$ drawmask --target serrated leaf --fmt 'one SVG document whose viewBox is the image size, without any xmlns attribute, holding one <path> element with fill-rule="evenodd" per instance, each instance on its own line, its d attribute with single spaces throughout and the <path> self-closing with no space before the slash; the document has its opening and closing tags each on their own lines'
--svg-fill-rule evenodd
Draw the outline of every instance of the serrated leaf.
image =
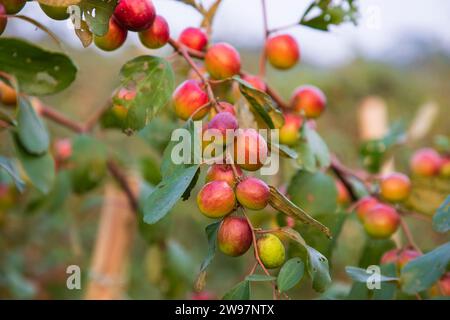
<svg viewBox="0 0 450 320">
<path fill-rule="evenodd" d="M 300 258 L 296 257 L 291 259 L 284 263 L 278 275 L 277 280 L 278 289 L 282 292 L 286 291 L 290 289 L 296 285 L 302 278 L 304 274 L 304 269 L 305 267 L 303 262 Z"/>
<path fill-rule="evenodd" d="M 284 118 L 282 112 L 278 108 L 276 104 L 270 96 L 266 93 L 261 91 L 254 88 L 246 82 L 239 77 L 233 77 L 239 84 L 239 88 L 242 95 L 246 98 L 250 105 L 252 111 L 262 118 L 262 119 L 270 129 L 281 128 L 284 123 Z"/>
<path fill-rule="evenodd" d="M 450 194 L 438 209 L 433 217 L 432 224 L 435 231 L 443 233 L 449 231 L 450 229 Z"/>
<path fill-rule="evenodd" d="M 49 144 L 49 135 L 46 127 L 35 111 L 28 99 L 24 97 L 19 97 L 17 119 L 17 135 L 23 148 L 29 153 L 36 155 L 44 154 L 48 150 Z"/>
<path fill-rule="evenodd" d="M 169 101 L 174 88 L 174 74 L 171 66 L 165 59 L 151 56 L 140 56 L 126 63 L 122 68 L 120 72 L 121 83 L 123 88 L 132 88 L 136 91 L 136 95 L 133 99 L 120 101 L 127 110 L 127 114 L 123 128 L 126 132 L 131 132 L 142 129 L 166 104 Z"/>
<path fill-rule="evenodd" d="M 25 172 L 33 185 L 40 191 L 45 194 L 51 191 L 54 182 L 55 174 L 54 159 L 47 153 L 39 156 L 35 156 L 28 153 L 23 148 L 18 140 L 17 134 L 14 138 L 17 156 Z"/>
<path fill-rule="evenodd" d="M 267 275 L 265 274 L 251 274 L 253 275 L 249 275 L 244 279 L 251 282 L 260 282 L 273 281 L 277 279 L 276 277 Z"/>
<path fill-rule="evenodd" d="M 11 159 L 1 156 L 0 157 L 0 167 L 3 169 L 10 175 L 13 180 L 15 184 L 17 189 L 22 193 L 25 187 L 25 183 L 20 176 L 18 169 L 15 164 Z"/>
<path fill-rule="evenodd" d="M 411 261 L 402 268 L 401 273 L 402 290 L 409 294 L 414 294 L 430 288 L 445 272 L 446 268 L 450 261 L 450 242 L 448 242 Z"/>
<path fill-rule="evenodd" d="M 223 300 L 249 300 L 250 298 L 250 282 L 246 280 L 244 280 L 235 286 L 223 296 Z"/>
<path fill-rule="evenodd" d="M 269 203 L 272 207 L 287 215 L 300 221 L 305 224 L 310 225 L 318 229 L 330 238 L 331 238 L 331 234 L 329 229 L 313 218 L 305 211 L 296 205 L 287 198 L 274 187 L 269 185 L 270 190 L 270 194 Z"/>
<path fill-rule="evenodd" d="M 351 266 L 347 266 L 346 265 L 345 270 L 347 274 L 353 281 L 358 282 L 366 283 L 368 279 L 375 275 L 371 272 L 367 272 L 367 270 L 365 269 L 360 268 Z M 399 278 L 395 277 L 385 276 L 381 274 L 377 279 L 381 282 L 398 282 Z"/>
<path fill-rule="evenodd" d="M 144 202 L 144 220 L 146 223 L 153 224 L 157 222 L 167 214 L 181 197 L 191 182 L 195 175 L 199 166 L 197 164 L 189 167 L 178 167 L 169 178 L 165 178 L 156 186 L 156 188 Z"/>
<path fill-rule="evenodd" d="M 0 38 L 0 70 L 12 75 L 18 80 L 20 91 L 32 95 L 47 95 L 56 93 L 68 87 L 75 79 L 77 69 L 73 62 L 65 54 L 51 52 L 19 39 L 9 38 Z"/>
</svg>

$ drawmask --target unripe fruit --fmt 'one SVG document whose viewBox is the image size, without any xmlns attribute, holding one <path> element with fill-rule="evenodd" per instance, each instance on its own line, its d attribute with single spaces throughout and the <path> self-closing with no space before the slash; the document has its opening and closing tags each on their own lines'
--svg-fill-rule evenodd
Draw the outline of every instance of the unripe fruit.
<svg viewBox="0 0 450 320">
<path fill-rule="evenodd" d="M 68 19 L 70 15 L 67 11 L 67 7 L 63 6 L 52 6 L 39 3 L 39 5 L 45 14 L 52 19 L 57 20 L 63 20 Z"/>
<path fill-rule="evenodd" d="M 246 219 L 242 217 L 229 216 L 225 218 L 222 222 L 219 228 L 217 236 L 218 246 L 219 248 L 224 254 L 235 257 L 243 254 L 248 251 L 252 243 L 252 231 Z"/>
<path fill-rule="evenodd" d="M 118 24 L 114 19 L 110 19 L 108 32 L 102 36 L 94 36 L 94 42 L 97 47 L 105 51 L 112 51 L 117 49 L 122 46 L 125 41 L 127 37 L 127 30 Z"/>
<path fill-rule="evenodd" d="M 114 11 L 113 17 L 121 26 L 131 31 L 143 31 L 149 28 L 153 23 L 155 19 L 156 15 L 155 9 L 153 4 L 151 0 L 119 0 L 119 1 Z"/>
<path fill-rule="evenodd" d="M 142 44 L 148 48 L 153 49 L 161 48 L 168 42 L 170 35 L 169 25 L 168 24 L 164 17 L 157 15 L 152 25 L 147 29 L 143 31 L 139 32 L 139 38 Z"/>
<path fill-rule="evenodd" d="M 242 79 L 251 85 L 256 89 L 262 91 L 266 91 L 267 87 L 265 83 L 262 79 L 257 76 L 245 74 L 242 78 Z"/>
<path fill-rule="evenodd" d="M 228 164 L 213 164 L 208 170 L 206 176 L 206 182 L 217 181 L 224 181 L 227 183 L 232 187 L 234 187 L 236 183 L 236 178 L 232 166 Z M 242 170 L 237 166 L 236 167 L 236 172 L 240 178 L 243 174 Z"/>
<path fill-rule="evenodd" d="M 0 4 L 0 35 L 2 34 L 6 27 L 7 23 L 6 11 L 5 7 L 1 2 Z"/>
<path fill-rule="evenodd" d="M 234 138 L 234 132 L 238 127 L 238 122 L 235 116 L 228 112 L 220 112 L 214 116 L 208 124 L 207 129 L 213 129 L 217 130 L 221 133 L 222 137 L 222 141 L 224 144 L 230 141 Z M 227 130 L 230 134 L 229 140 L 227 137 Z"/>
<path fill-rule="evenodd" d="M 380 192 L 382 197 L 386 200 L 393 202 L 399 202 L 405 200 L 409 195 L 411 188 L 411 184 L 410 180 L 406 175 L 399 173 L 392 173 L 382 179 L 380 185 Z"/>
<path fill-rule="evenodd" d="M 208 72 L 212 78 L 217 79 L 223 79 L 231 77 L 235 75 L 239 74 L 241 66 L 240 56 L 236 49 L 230 45 L 226 43 L 218 43 L 209 48 L 205 56 L 205 66 Z"/>
<path fill-rule="evenodd" d="M 337 203 L 343 206 L 344 206 L 350 203 L 350 197 L 349 193 L 347 189 L 341 180 L 335 180 L 336 187 L 337 191 Z"/>
<path fill-rule="evenodd" d="M 279 238 L 272 234 L 266 234 L 257 240 L 257 247 L 260 258 L 265 267 L 269 269 L 278 268 L 284 263 L 285 259 L 285 250 L 284 246 Z"/>
<path fill-rule="evenodd" d="M 298 45 L 296 41 L 292 36 L 288 35 L 280 35 L 269 38 L 267 42 L 265 50 L 266 50 L 267 57 L 272 66 L 279 69 L 288 69 L 294 66 L 298 61 L 300 57 L 300 51 Z"/>
<path fill-rule="evenodd" d="M 0 81 L 0 100 L 3 104 L 8 105 L 15 105 L 17 102 L 17 94 L 15 90 L 4 82 Z"/>
<path fill-rule="evenodd" d="M 202 118 L 209 112 L 209 107 L 205 107 L 201 110 L 198 110 L 203 106 L 208 103 L 208 96 L 204 90 L 200 87 L 197 81 L 193 80 L 186 80 L 177 87 L 173 94 L 173 102 L 175 110 L 176 115 L 180 118 L 184 120 L 190 119 L 191 115 L 193 120 L 197 120 Z"/>
<path fill-rule="evenodd" d="M 391 207 L 387 205 L 382 204 L 378 204 L 368 211 L 364 219 L 364 227 L 366 231 L 371 237 L 376 238 L 383 239 L 388 238 L 396 231 L 398 227 L 400 222 L 400 218 L 396 210 Z"/>
<path fill-rule="evenodd" d="M 7 14 L 15 14 L 19 12 L 25 5 L 26 4 L 26 0 L 2 0 L 1 2 L 5 8 Z"/>
<path fill-rule="evenodd" d="M 208 37 L 206 33 L 201 29 L 200 28 L 188 27 L 182 31 L 179 37 L 179 42 L 180 42 L 189 48 L 195 50 L 199 51 L 203 51 L 205 48 L 208 42 Z"/>
<path fill-rule="evenodd" d="M 449 178 L 450 176 L 450 157 L 442 159 L 442 161 L 439 173 L 442 177 L 447 178 Z"/>
<path fill-rule="evenodd" d="M 291 106 L 294 111 L 300 114 L 304 114 L 305 117 L 310 118 L 316 118 L 320 116 L 324 110 L 326 106 L 326 98 L 323 92 L 319 88 L 312 86 L 299 86 L 294 92 L 291 99 Z"/>
<path fill-rule="evenodd" d="M 369 196 L 367 196 L 358 201 L 358 204 L 356 208 L 356 212 L 358 217 L 361 222 L 364 222 L 365 217 L 368 211 L 369 211 L 375 206 L 379 204 L 379 202 L 376 198 Z"/>
<path fill-rule="evenodd" d="M 267 205 L 270 197 L 270 191 L 268 185 L 263 181 L 259 179 L 252 177 L 247 177 L 237 185 L 236 190 L 236 196 L 239 203 L 245 207 L 252 210 L 260 210 L 264 209 Z"/>
<path fill-rule="evenodd" d="M 210 218 L 220 218 L 226 215 L 231 212 L 234 208 L 236 203 L 235 195 L 233 189 L 224 181 L 212 181 L 203 186 L 197 196 L 197 203 L 200 210 L 204 215 Z"/>
<path fill-rule="evenodd" d="M 399 270 L 400 270 L 408 263 L 418 257 L 422 255 L 421 254 L 415 250 L 409 249 L 393 249 L 389 251 L 388 251 L 384 254 L 383 255 L 381 259 L 381 264 L 387 264 L 392 263 L 396 265 Z"/>
<path fill-rule="evenodd" d="M 254 129 L 238 129 L 237 137 L 235 138 L 234 145 L 234 160 L 242 169 L 250 171 L 255 171 L 260 169 L 264 164 L 267 158 L 268 150 L 267 144 L 263 137 Z"/>
<path fill-rule="evenodd" d="M 284 114 L 285 121 L 284 125 L 280 128 L 279 135 L 279 139 L 280 143 L 286 145 L 291 146 L 295 145 L 298 141 L 300 137 L 300 133 L 299 131 L 303 123 L 303 118 L 296 114 L 290 113 Z"/>
<path fill-rule="evenodd" d="M 112 107 L 112 111 L 117 118 L 121 119 L 125 119 L 128 113 L 128 108 L 120 104 L 115 103 Z M 136 95 L 136 91 L 134 90 L 130 90 L 125 88 L 121 88 L 117 94 L 117 98 L 123 100 L 129 101 L 134 99 Z"/>
<path fill-rule="evenodd" d="M 417 151 L 413 156 L 410 162 L 410 168 L 413 174 L 426 177 L 434 176 L 439 172 L 442 160 L 439 154 L 434 150 L 430 148 L 424 148 Z"/>
</svg>

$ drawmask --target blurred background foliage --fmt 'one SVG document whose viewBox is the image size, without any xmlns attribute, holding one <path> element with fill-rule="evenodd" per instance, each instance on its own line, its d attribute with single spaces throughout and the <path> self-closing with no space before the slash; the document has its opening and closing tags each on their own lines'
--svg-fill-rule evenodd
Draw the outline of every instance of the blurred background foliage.
<svg viewBox="0 0 450 320">
<path fill-rule="evenodd" d="M 333 152 L 337 154 L 343 163 L 351 167 L 360 167 L 357 109 L 364 97 L 375 95 L 387 101 L 390 123 L 402 122 L 407 128 L 420 106 L 429 101 L 434 101 L 440 108 L 438 116 L 426 138 L 415 144 L 402 145 L 395 150 L 396 169 L 407 173 L 409 156 L 420 146 L 431 146 L 437 135 L 449 136 L 450 100 L 450 56 L 440 52 L 429 53 L 401 63 L 389 63 L 357 59 L 346 65 L 334 68 L 321 68 L 303 63 L 288 72 L 278 72 L 268 69 L 268 82 L 287 100 L 294 88 L 301 84 L 313 84 L 323 89 L 328 99 L 328 110 L 318 122 L 318 129 Z M 43 197 L 31 189 L 20 195 L 12 191 L 10 197 L 17 202 L 11 207 L 0 205 L 0 298 L 83 298 L 84 290 L 67 290 L 65 267 L 70 264 L 80 265 L 82 272 L 82 288 L 85 289 L 103 198 L 103 186 L 98 186 L 93 193 L 79 195 L 71 192 L 67 174 L 60 174 L 53 195 Z M 128 297 L 135 299 L 185 298 L 192 297 L 192 287 L 201 262 L 207 251 L 207 243 L 203 228 L 211 222 L 199 214 L 194 199 L 184 202 L 180 201 L 169 216 L 154 226 L 140 225 L 142 235 L 136 234 L 129 265 Z M 97 54 L 95 50 L 72 51 L 70 55 L 79 67 L 78 78 L 68 90 L 42 100 L 76 119 L 84 119 L 102 105 L 118 84 L 118 74 L 122 65 L 131 58 L 144 53 L 143 49 L 131 48 L 106 56 Z M 179 125 L 172 116 L 170 106 L 162 114 L 137 135 L 129 137 L 116 130 L 96 131 L 95 135 L 105 142 L 109 152 L 115 154 L 131 172 L 139 172 L 146 181 L 145 193 L 160 180 L 159 166 L 163 150 L 170 136 L 171 130 Z M 322 297 L 343 297 L 350 289 L 351 281 L 343 270 L 345 265 L 357 265 L 364 251 L 365 234 L 354 216 L 349 216 L 340 226 L 338 221 L 331 222 L 336 227 L 344 230 L 333 243 L 336 247 L 331 258 L 321 246 L 322 240 L 318 239 L 316 244 L 329 259 L 332 267 L 333 286 Z M 234 284 L 240 281 L 251 267 L 252 256 L 251 249 L 242 259 L 230 258 L 218 253 L 208 270 L 206 290 L 219 298 Z M 419 245 L 426 251 L 443 242 L 446 237 L 432 231 L 431 224 L 420 220 L 408 219 Z M 306 278 L 289 293 L 292 298 L 314 298 L 320 296 L 313 292 Z M 241 51 L 244 66 L 249 73 L 257 70 L 257 52 Z M 269 283 L 253 283 L 252 298 L 272 298 Z M 274 212 L 261 212 L 250 217 L 267 226 L 275 224 Z M 73 137 L 71 132 L 47 122 L 53 137 Z M 0 131 L 1 154 L 7 155 L 12 149 L 8 136 Z M 288 159 L 283 161 L 283 173 L 286 183 L 295 172 L 295 168 Z M 184 62 L 174 63 L 179 82 L 189 71 Z M 380 241 L 379 246 L 389 245 Z"/>
</svg>

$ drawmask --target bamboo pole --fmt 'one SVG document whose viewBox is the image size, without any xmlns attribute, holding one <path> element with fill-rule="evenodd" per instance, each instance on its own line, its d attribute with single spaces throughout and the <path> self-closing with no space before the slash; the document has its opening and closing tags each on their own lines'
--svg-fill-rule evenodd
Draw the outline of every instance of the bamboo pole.
<svg viewBox="0 0 450 320">
<path fill-rule="evenodd" d="M 130 206 L 129 201 L 125 193 L 114 184 L 107 184 L 105 191 L 104 202 L 101 212 L 98 232 L 89 275 L 89 281 L 85 298 L 91 300 L 104 300 L 123 299 L 126 286 L 127 278 L 126 272 L 130 250 L 134 233 L 136 228 L 136 215 Z M 132 180 L 130 185 L 135 195 L 138 191 L 138 183 Z"/>
</svg>

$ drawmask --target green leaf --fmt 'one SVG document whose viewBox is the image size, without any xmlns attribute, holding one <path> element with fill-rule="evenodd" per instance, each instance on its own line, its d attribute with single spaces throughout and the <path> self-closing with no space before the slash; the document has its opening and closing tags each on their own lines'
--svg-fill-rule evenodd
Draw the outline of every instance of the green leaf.
<svg viewBox="0 0 450 320">
<path fill-rule="evenodd" d="M 197 183 L 201 172 L 200 167 L 198 167 L 197 171 L 194 176 L 189 185 L 186 189 L 182 196 L 182 200 L 185 201 L 186 201 L 190 198 L 192 190 L 194 189 Z"/>
<path fill-rule="evenodd" d="M 337 208 L 336 197 L 337 199 L 337 192 L 334 181 L 331 177 L 321 172 L 311 173 L 304 171 L 298 171 L 291 181 L 288 188 L 288 193 L 291 197 L 291 201 L 313 216 L 324 214 L 334 213 Z"/>
<path fill-rule="evenodd" d="M 250 298 L 250 282 L 246 280 L 244 280 L 235 286 L 223 296 L 223 300 L 249 300 Z"/>
<path fill-rule="evenodd" d="M 0 38 L 0 70 L 12 75 L 18 80 L 20 91 L 32 95 L 47 95 L 56 93 L 68 87 L 75 79 L 77 69 L 73 62 L 64 54 L 47 51 L 30 43 L 18 39 L 10 38 Z"/>
<path fill-rule="evenodd" d="M 297 146 L 297 151 L 299 155 L 298 160 L 299 165 L 301 165 L 303 169 L 310 172 L 314 172 L 321 168 L 325 168 L 329 167 L 330 163 L 330 155 L 328 147 L 326 144 L 317 132 L 307 126 L 302 126 L 302 136 L 303 138 Z"/>
<path fill-rule="evenodd" d="M 261 118 L 270 129 L 280 128 L 284 123 L 284 118 L 282 112 L 278 108 L 276 104 L 270 96 L 264 92 L 261 91 L 254 88 L 246 82 L 239 77 L 233 77 L 239 84 L 239 88 L 242 95 L 246 98 L 250 105 L 252 111 Z"/>
<path fill-rule="evenodd" d="M 176 123 L 173 122 L 161 117 L 156 117 L 158 118 L 153 119 L 149 124 L 139 131 L 138 136 L 144 140 L 150 147 L 154 149 L 159 153 L 163 153 L 171 138 L 171 134 L 173 130 L 179 127 Z"/>
<path fill-rule="evenodd" d="M 265 274 L 251 274 L 253 275 L 248 275 L 245 279 L 246 281 L 255 282 L 260 282 L 273 281 L 277 279 L 276 277 L 267 275 Z"/>
<path fill-rule="evenodd" d="M 17 156 L 23 168 L 31 182 L 38 190 L 45 194 L 51 191 L 54 182 L 55 174 L 54 160 L 48 153 L 38 156 L 31 155 L 24 150 L 19 141 L 17 135 L 15 135 L 15 145 Z"/>
<path fill-rule="evenodd" d="M 306 247 L 307 253 L 307 270 L 313 282 L 313 289 L 318 292 L 324 292 L 331 283 L 331 278 L 329 272 L 329 267 L 327 258 L 319 252 L 313 248 L 307 245 Z"/>
<path fill-rule="evenodd" d="M 216 245 L 217 233 L 221 223 L 221 221 L 219 221 L 209 225 L 205 228 L 205 232 L 207 236 L 208 242 L 208 251 L 207 255 L 203 261 L 200 268 L 200 272 L 202 272 L 206 270 L 206 269 L 212 261 L 215 255 L 216 249 Z"/>
<path fill-rule="evenodd" d="M 373 273 L 369 272 L 365 269 L 360 268 L 351 266 L 347 266 L 346 265 L 345 270 L 347 274 L 353 281 L 358 282 L 366 283 L 368 279 L 372 277 Z M 398 282 L 399 278 L 395 277 L 388 276 L 384 276 L 382 273 L 377 279 L 381 282 Z"/>
<path fill-rule="evenodd" d="M 151 56 L 140 56 L 126 63 L 120 71 L 121 83 L 124 88 L 132 88 L 136 90 L 136 96 L 132 100 L 121 99 L 119 103 L 128 109 L 123 129 L 128 132 L 142 129 L 169 101 L 174 88 L 174 74 L 171 65 L 165 59 Z"/>
<path fill-rule="evenodd" d="M 48 150 L 49 144 L 49 134 L 43 122 L 38 116 L 27 98 L 20 97 L 18 103 L 19 105 L 17 117 L 17 135 L 22 146 L 30 153 L 36 155 L 44 154 Z"/>
<path fill-rule="evenodd" d="M 328 0 L 321 0 L 317 1 L 313 1 L 307 9 L 300 20 L 299 24 L 323 31 L 328 31 L 331 25 L 339 25 L 346 22 L 352 22 L 356 24 L 358 9 L 355 4 L 356 0 L 348 0 L 335 3 Z M 312 17 L 310 13 L 313 13 Z"/>
<path fill-rule="evenodd" d="M 450 261 L 450 242 L 448 242 L 411 261 L 402 268 L 401 273 L 402 290 L 409 294 L 414 294 L 430 288 L 445 272 L 447 266 Z"/>
<path fill-rule="evenodd" d="M 277 152 L 281 155 L 287 158 L 296 159 L 298 158 L 298 155 L 296 151 L 292 149 L 287 146 L 282 144 L 278 144 L 268 141 L 269 149 L 270 147 L 271 152 Z"/>
<path fill-rule="evenodd" d="M 380 289 L 373 290 L 373 294 L 372 299 L 377 300 L 391 300 L 395 298 L 397 292 L 398 286 L 398 282 L 385 282 L 380 285 Z M 395 264 L 391 263 L 389 264 L 381 265 L 380 268 L 381 273 L 387 277 L 391 277 L 393 278 L 397 277 L 397 272 Z"/>
<path fill-rule="evenodd" d="M 449 194 L 443 204 L 439 207 L 437 211 L 433 217 L 432 224 L 435 231 L 443 233 L 449 231 L 450 229 L 450 196 Z"/>
<path fill-rule="evenodd" d="M 114 11 L 114 9 L 117 3 L 117 0 L 83 0 L 82 4 L 81 4 L 84 16 L 89 27 L 92 32 L 93 33 L 98 36 L 103 36 L 108 32 L 109 26 L 109 21 Z"/>
<path fill-rule="evenodd" d="M 396 247 L 395 243 L 390 239 L 377 239 L 367 238 L 367 239 L 362 251 L 362 254 L 359 261 L 359 267 L 366 268 L 371 265 L 379 265 L 382 255 L 386 252 Z"/>
<path fill-rule="evenodd" d="M 163 218 L 173 207 L 183 194 L 188 187 L 195 175 L 199 166 L 197 164 L 189 167 L 180 167 L 176 169 L 170 177 L 164 179 L 157 185 L 155 189 L 144 202 L 144 220 L 146 223 L 153 224 Z"/>
<path fill-rule="evenodd" d="M 6 171 L 11 177 L 13 179 L 17 189 L 22 193 L 25 187 L 25 183 L 20 176 L 18 169 L 15 164 L 11 159 L 1 156 L 0 157 L 0 167 Z"/>
<path fill-rule="evenodd" d="M 282 292 L 286 291 L 290 289 L 296 285 L 302 278 L 304 274 L 304 269 L 305 267 L 303 262 L 300 258 L 296 257 L 291 259 L 284 263 L 278 275 L 277 281 L 278 289 Z"/>
</svg>

